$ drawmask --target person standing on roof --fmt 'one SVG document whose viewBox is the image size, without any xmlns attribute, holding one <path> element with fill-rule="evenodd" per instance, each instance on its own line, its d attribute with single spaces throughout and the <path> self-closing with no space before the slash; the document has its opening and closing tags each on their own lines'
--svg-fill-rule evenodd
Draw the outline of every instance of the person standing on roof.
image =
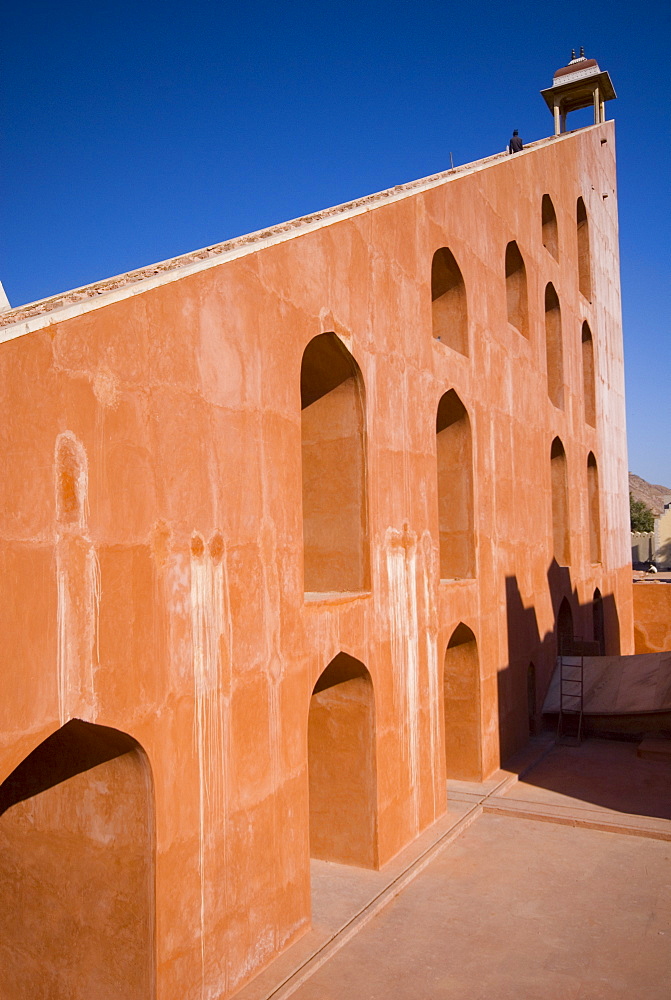
<svg viewBox="0 0 671 1000">
<path fill-rule="evenodd" d="M 518 130 L 514 130 L 512 137 L 509 143 L 508 149 L 509 155 L 523 150 L 523 143 L 520 137 L 519 138 Z"/>
</svg>

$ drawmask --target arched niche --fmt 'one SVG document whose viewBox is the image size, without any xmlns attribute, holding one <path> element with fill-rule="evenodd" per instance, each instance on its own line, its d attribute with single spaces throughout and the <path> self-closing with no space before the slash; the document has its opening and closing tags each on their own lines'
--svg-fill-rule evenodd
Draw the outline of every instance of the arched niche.
<svg viewBox="0 0 671 1000">
<path fill-rule="evenodd" d="M 466 290 L 462 274 L 453 254 L 446 246 L 435 251 L 432 262 L 431 283 L 433 337 L 442 343 L 464 355 L 469 356 L 468 336 L 468 318 Z"/>
<path fill-rule="evenodd" d="M 362 663 L 342 651 L 329 663 L 316 682 L 310 701 L 308 724 L 308 744 L 310 852 L 312 858 L 369 868 L 378 867 L 376 745 L 374 692 L 370 674 Z"/>
<path fill-rule="evenodd" d="M 605 655 L 605 626 L 603 600 L 600 590 L 596 588 L 593 595 L 592 606 L 592 614 L 593 636 L 594 641 L 598 643 L 599 647 L 599 655 Z"/>
<path fill-rule="evenodd" d="M 561 310 L 557 294 L 552 283 L 548 283 L 545 290 L 545 327 L 547 378 L 548 395 L 551 401 L 557 408 L 563 409 L 564 403 L 563 348 Z"/>
<path fill-rule="evenodd" d="M 586 321 L 582 324 L 581 343 L 583 384 L 584 416 L 585 420 L 591 427 L 596 427 L 596 397 L 594 351 L 593 339 L 589 325 Z"/>
<path fill-rule="evenodd" d="M 528 338 L 529 334 L 528 317 L 528 304 L 527 281 L 525 264 L 516 241 L 507 244 L 505 258 L 506 296 L 508 322 L 520 333 Z"/>
<path fill-rule="evenodd" d="M 468 414 L 455 390 L 450 390 L 441 397 L 437 411 L 436 426 L 437 486 L 439 517 L 440 575 L 444 579 L 469 578 L 475 576 L 475 559 L 473 481 L 471 429 Z"/>
<path fill-rule="evenodd" d="M 480 672 L 477 642 L 474 633 L 465 623 L 460 623 L 455 629 L 447 645 L 444 661 L 443 686 L 445 733 L 446 772 L 448 779 L 469 780 L 481 780 L 482 770 L 480 703 Z"/>
<path fill-rule="evenodd" d="M 590 562 L 595 563 L 601 562 L 601 539 L 600 516 L 599 484 L 597 463 L 594 455 L 591 451 L 588 456 L 587 465 L 588 499 L 589 538 L 590 546 Z"/>
<path fill-rule="evenodd" d="M 334 333 L 324 333 L 312 339 L 304 351 L 301 368 L 302 498 L 304 557 L 304 588 L 306 592 L 348 592 L 366 590 L 369 585 L 369 572 L 365 440 L 365 401 L 362 377 L 358 365 L 343 343 Z"/>
<path fill-rule="evenodd" d="M 550 459 L 551 471 L 553 555 L 559 565 L 566 566 L 570 564 L 570 539 L 568 493 L 567 466 L 565 452 L 560 438 L 555 438 L 552 443 Z"/>
<path fill-rule="evenodd" d="M 558 237 L 557 219 L 553 203 L 549 194 L 544 194 L 542 201 L 542 241 L 543 245 L 557 262 L 559 260 Z"/>
<path fill-rule="evenodd" d="M 589 224 L 585 205 L 583 200 L 580 196 L 577 201 L 576 217 L 579 290 L 586 299 L 591 301 L 592 293 L 591 262 L 589 230 Z"/>
<path fill-rule="evenodd" d="M 0 786 L 0 952 L 2 956 L 2 988 L 8 997 L 66 997 L 70 1000 L 150 1000 L 154 995 L 154 889 L 153 794 L 149 762 L 139 745 L 125 733 L 73 719 L 31 752 Z"/>
<path fill-rule="evenodd" d="M 556 625 L 557 647 L 558 654 L 570 655 L 574 636 L 573 616 L 569 601 L 564 597 L 561 602 L 557 615 Z"/>
</svg>

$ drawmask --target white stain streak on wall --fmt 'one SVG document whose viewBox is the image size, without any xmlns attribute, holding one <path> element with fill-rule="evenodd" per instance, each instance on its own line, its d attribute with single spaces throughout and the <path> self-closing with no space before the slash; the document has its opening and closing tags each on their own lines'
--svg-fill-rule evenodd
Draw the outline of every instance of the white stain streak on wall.
<svg viewBox="0 0 671 1000">
<path fill-rule="evenodd" d="M 437 573 L 434 544 L 430 533 L 426 532 L 422 538 L 420 551 L 422 559 L 421 570 L 423 591 L 424 629 L 426 648 L 426 659 L 429 691 L 430 747 L 430 764 L 433 798 L 433 814 L 435 818 L 439 799 L 437 783 L 440 779 L 441 769 L 436 769 L 437 756 L 441 747 L 440 714 L 440 699 L 437 636 L 433 623 L 437 621 L 434 605 L 432 581 L 436 579 Z"/>
<path fill-rule="evenodd" d="M 99 662 L 98 638 L 101 591 L 100 568 L 95 548 L 87 535 L 88 509 L 88 464 L 85 449 L 75 435 L 68 431 L 58 436 L 55 448 L 55 482 L 57 525 L 56 555 L 57 603 L 57 676 L 59 719 L 61 726 L 75 716 L 92 722 L 95 718 L 95 670 Z"/>
<path fill-rule="evenodd" d="M 419 775 L 420 771 L 419 724 L 419 643 L 417 601 L 417 550 L 416 537 L 406 526 L 402 533 L 388 527 L 385 538 L 386 564 L 390 598 L 391 643 L 393 663 L 395 692 L 397 704 L 401 707 L 407 741 L 405 756 L 408 760 L 410 785 L 412 790 L 415 831 L 419 831 Z"/>
<path fill-rule="evenodd" d="M 228 686 L 221 655 L 227 616 L 227 590 L 224 577 L 223 543 L 220 536 L 214 535 L 207 550 L 201 536 L 194 534 L 191 544 L 191 623 L 194 696 L 194 740 L 199 772 L 199 855 L 201 966 L 201 997 L 208 998 L 218 996 L 223 989 L 220 981 L 207 988 L 206 958 L 207 904 L 212 888 L 208 883 L 208 875 L 222 846 L 217 840 L 225 830 L 226 802 L 226 690 Z"/>
</svg>

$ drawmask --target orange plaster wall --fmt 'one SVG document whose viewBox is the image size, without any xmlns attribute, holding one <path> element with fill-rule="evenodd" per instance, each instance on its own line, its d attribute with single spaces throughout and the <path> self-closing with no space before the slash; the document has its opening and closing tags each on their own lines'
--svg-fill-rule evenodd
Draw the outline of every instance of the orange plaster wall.
<svg viewBox="0 0 671 1000">
<path fill-rule="evenodd" d="M 634 586 L 633 593 L 635 653 L 651 653 L 671 650 L 671 584 L 640 583 Z"/>
<path fill-rule="evenodd" d="M 633 652 L 613 127 L 610 122 L 452 177 L 394 202 L 381 200 L 355 215 L 187 275 L 60 321 L 0 345 L 3 475 L 0 481 L 1 622 L 0 780 L 62 723 L 73 717 L 130 734 L 147 754 L 154 781 L 148 818 L 155 830 L 156 998 L 166 1000 L 227 996 L 305 931 L 310 921 L 308 722 L 313 685 L 341 650 L 366 666 L 375 696 L 376 835 L 372 863 L 383 864 L 445 810 L 444 655 L 459 622 L 472 629 L 478 649 L 479 701 L 472 712 L 484 776 L 528 737 L 526 677 L 534 662 L 541 705 L 556 653 L 553 622 L 563 596 L 571 602 L 576 634 L 590 638 L 593 590 L 603 594 L 608 652 Z M 364 395 L 366 509 L 363 593 L 304 594 L 300 377 L 302 353 L 312 338 L 330 330 L 340 338 L 360 369 Z M 437 403 L 452 388 L 467 410 L 471 431 L 475 573 L 472 579 L 440 580 L 436 437 Z M 468 303 L 468 355 L 432 337 L 431 263 L 437 248 L 449 246 L 461 270 Z M 558 435 L 566 452 L 571 566 L 553 566 L 550 445 Z M 546 395 L 544 289 L 552 280 L 562 309 L 564 408 L 559 410 Z M 504 250 L 513 239 L 525 260 L 529 306 L 528 338 L 508 325 Z M 592 302 L 578 292 L 576 199 L 585 198 L 592 251 Z M 587 318 L 594 339 L 597 427 L 583 420 L 581 329 Z M 601 563 L 590 563 L 586 456 L 592 450 L 599 466 Z M 541 244 L 541 202 L 550 192 L 557 213 L 559 262 Z M 60 434 L 75 443 L 64 448 L 65 487 L 57 445 Z M 74 515 L 63 497 L 75 490 Z"/>
</svg>

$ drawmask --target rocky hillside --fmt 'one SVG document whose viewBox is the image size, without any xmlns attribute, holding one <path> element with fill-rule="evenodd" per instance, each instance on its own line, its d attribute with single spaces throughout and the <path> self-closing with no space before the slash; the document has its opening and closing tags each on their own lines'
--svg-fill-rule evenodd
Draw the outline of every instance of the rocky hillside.
<svg viewBox="0 0 671 1000">
<path fill-rule="evenodd" d="M 671 488 L 658 485 L 654 485 L 649 483 L 640 477 L 630 472 L 629 475 L 629 490 L 635 500 L 641 501 L 647 505 L 656 517 L 660 516 L 663 511 L 664 505 L 664 501 L 671 499 Z"/>
</svg>

